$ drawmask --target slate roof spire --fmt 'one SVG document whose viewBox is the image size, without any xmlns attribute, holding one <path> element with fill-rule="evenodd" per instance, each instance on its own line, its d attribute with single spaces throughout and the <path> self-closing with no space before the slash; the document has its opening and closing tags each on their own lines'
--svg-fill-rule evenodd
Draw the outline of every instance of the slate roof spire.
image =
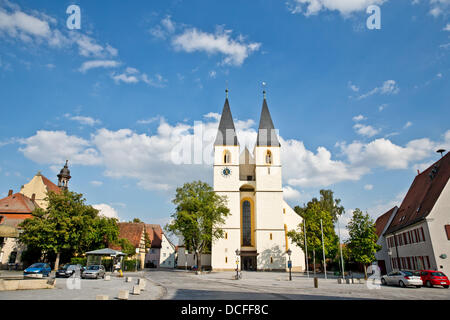
<svg viewBox="0 0 450 320">
<path fill-rule="evenodd" d="M 226 97 L 221 117 L 218 130 L 217 136 L 214 145 L 217 146 L 239 146 L 239 143 L 237 137 L 235 128 L 234 123 L 231 112 L 228 99 L 228 89 L 226 89 Z"/>
<path fill-rule="evenodd" d="M 263 102 L 260 120 L 257 139 L 257 146 L 277 146 L 277 147 L 281 146 L 277 136 L 269 110 L 267 105 L 266 96 L 266 92 L 264 89 L 263 94 Z"/>
</svg>

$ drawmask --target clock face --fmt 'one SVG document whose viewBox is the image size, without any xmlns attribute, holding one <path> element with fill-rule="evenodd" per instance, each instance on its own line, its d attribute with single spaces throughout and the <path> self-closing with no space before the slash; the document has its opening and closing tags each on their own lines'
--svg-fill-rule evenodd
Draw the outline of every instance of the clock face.
<svg viewBox="0 0 450 320">
<path fill-rule="evenodd" d="M 231 169 L 227 167 L 226 167 L 221 170 L 221 174 L 225 177 L 229 177 L 231 174 Z"/>
</svg>

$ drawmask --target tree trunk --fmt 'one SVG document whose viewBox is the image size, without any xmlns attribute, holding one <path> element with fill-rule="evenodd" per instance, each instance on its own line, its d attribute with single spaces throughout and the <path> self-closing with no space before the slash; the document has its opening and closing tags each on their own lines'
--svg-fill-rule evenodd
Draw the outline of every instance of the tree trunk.
<svg viewBox="0 0 450 320">
<path fill-rule="evenodd" d="M 368 277 L 367 276 L 367 267 L 365 263 L 364 266 L 364 272 L 365 276 L 364 278 L 366 281 Z"/>
<path fill-rule="evenodd" d="M 60 252 L 58 252 L 56 256 L 56 258 L 54 268 L 55 271 L 58 270 L 59 266 L 60 256 Z"/>
<path fill-rule="evenodd" d="M 197 261 L 198 271 L 201 271 L 201 253 L 199 252 L 197 256 Z"/>
</svg>

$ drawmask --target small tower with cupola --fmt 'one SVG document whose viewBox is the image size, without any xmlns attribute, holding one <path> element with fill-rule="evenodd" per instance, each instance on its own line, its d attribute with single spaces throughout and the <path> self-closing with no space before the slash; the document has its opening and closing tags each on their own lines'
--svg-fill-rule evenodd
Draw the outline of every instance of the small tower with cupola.
<svg viewBox="0 0 450 320">
<path fill-rule="evenodd" d="M 62 190 L 67 190 L 69 181 L 71 178 L 70 171 L 68 167 L 68 160 L 66 160 L 66 162 L 63 168 L 61 169 L 59 174 L 57 175 L 58 179 L 58 187 Z"/>
</svg>

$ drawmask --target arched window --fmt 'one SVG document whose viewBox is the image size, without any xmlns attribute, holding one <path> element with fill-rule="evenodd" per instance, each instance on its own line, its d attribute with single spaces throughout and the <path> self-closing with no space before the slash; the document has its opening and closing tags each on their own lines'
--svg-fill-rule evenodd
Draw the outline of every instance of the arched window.
<svg viewBox="0 0 450 320">
<path fill-rule="evenodd" d="M 242 226 L 243 242 L 243 246 L 251 246 L 251 206 L 250 202 L 246 200 L 246 201 L 243 202 L 242 207 Z"/>
<path fill-rule="evenodd" d="M 227 150 L 225 150 L 224 153 L 224 163 L 226 164 L 231 163 L 231 153 Z"/>
<path fill-rule="evenodd" d="M 272 154 L 270 150 L 267 150 L 266 157 L 266 164 L 272 164 Z"/>
</svg>

